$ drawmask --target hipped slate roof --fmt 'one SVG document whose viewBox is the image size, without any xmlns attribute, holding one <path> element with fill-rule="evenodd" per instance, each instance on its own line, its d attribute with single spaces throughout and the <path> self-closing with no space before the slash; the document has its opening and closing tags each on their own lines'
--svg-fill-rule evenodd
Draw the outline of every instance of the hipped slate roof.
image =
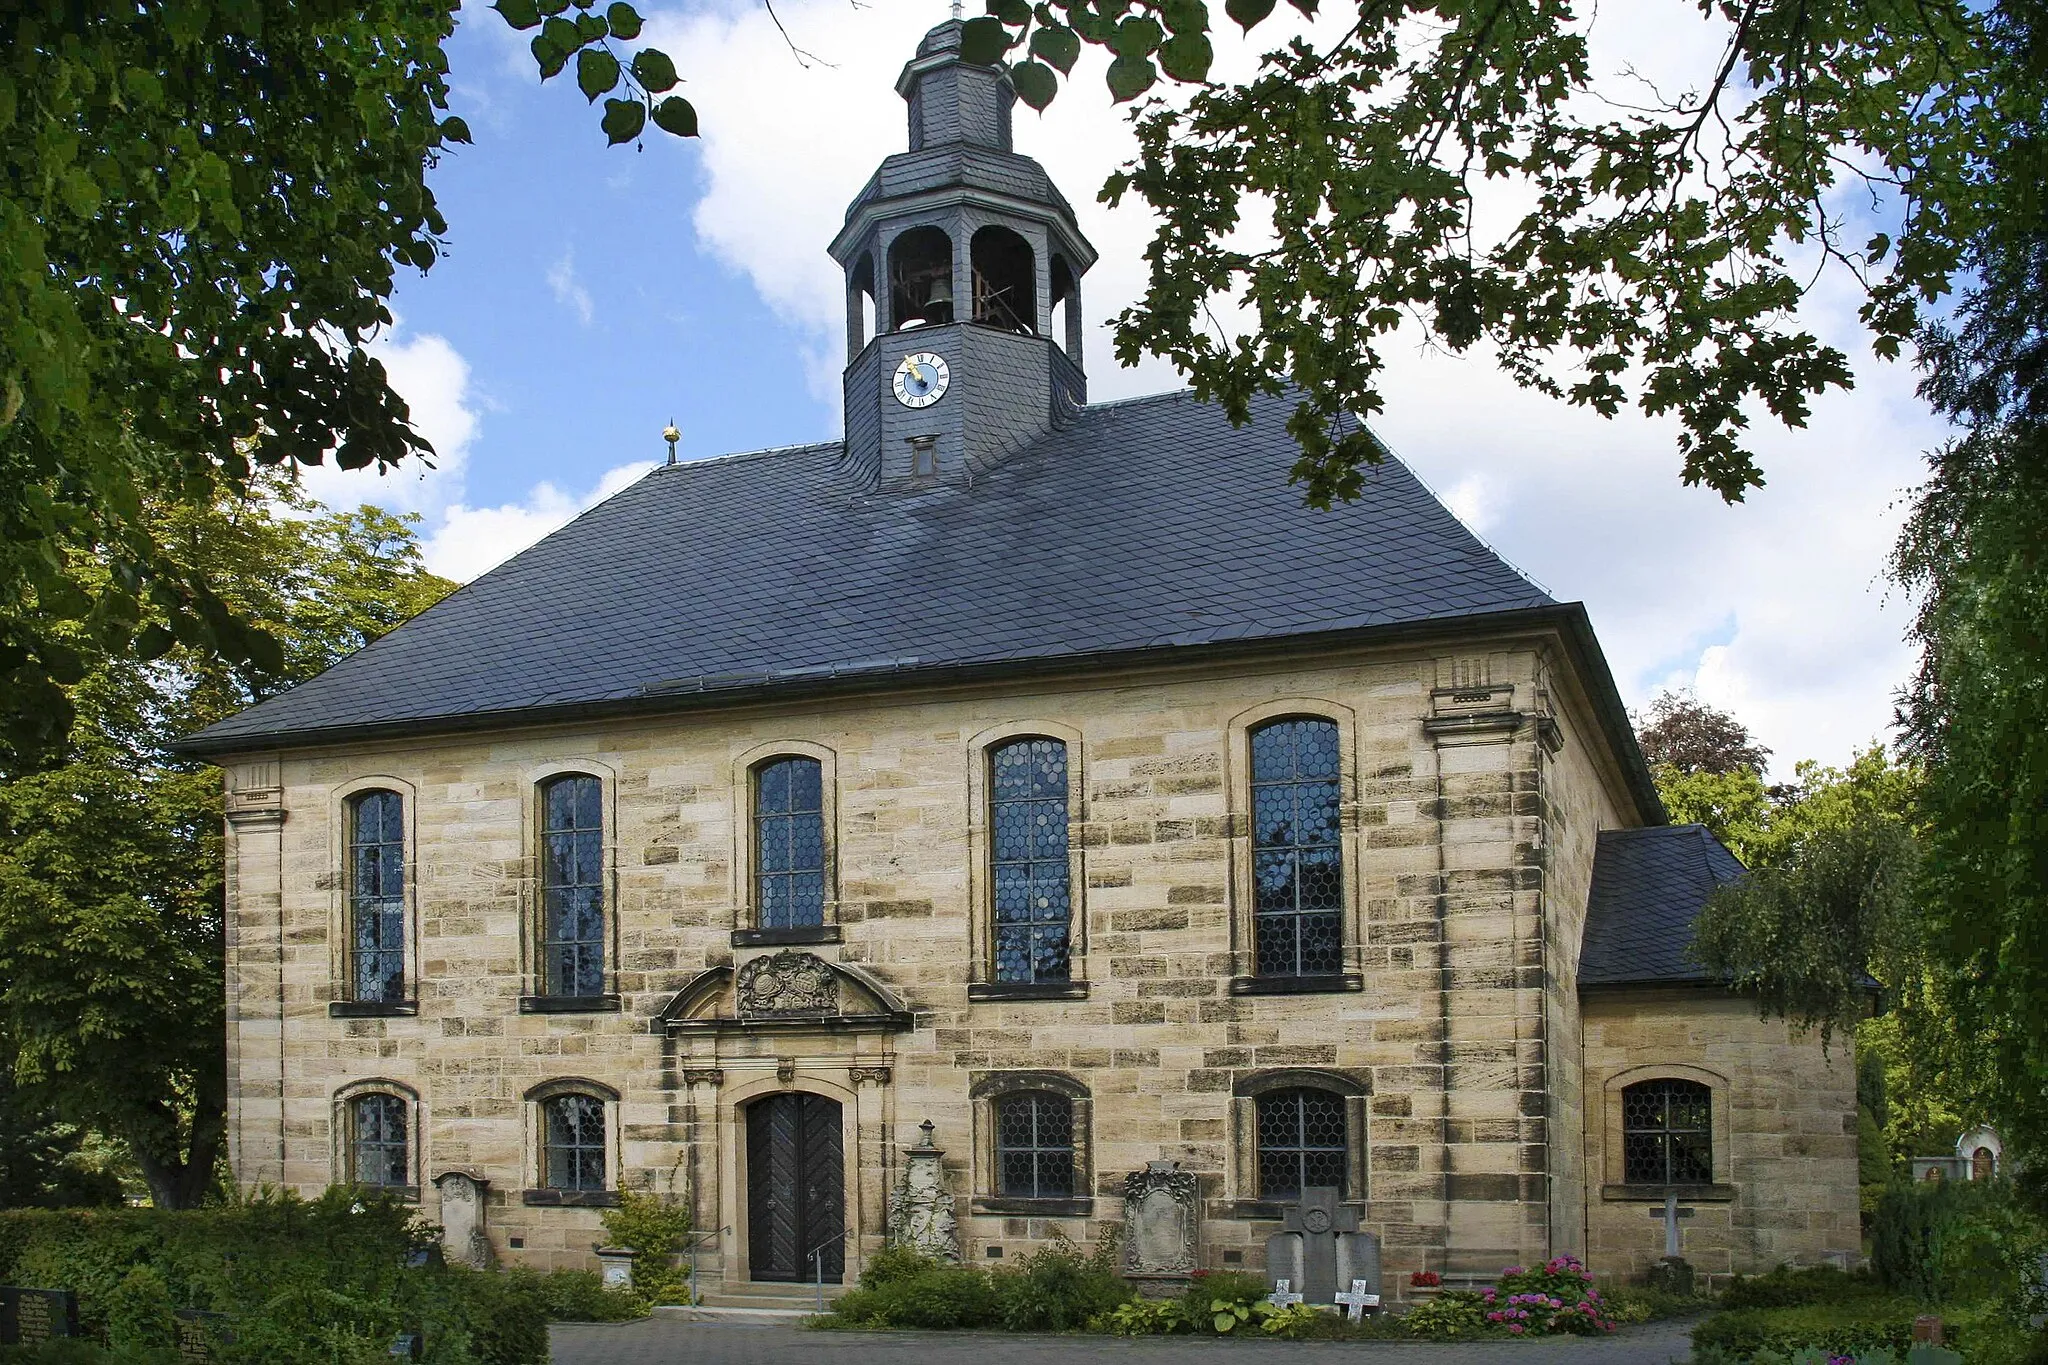
<svg viewBox="0 0 2048 1365">
<path fill-rule="evenodd" d="M 1598 840 L 1578 975 L 1579 986 L 1704 983 L 1713 978 L 1686 957 L 1696 917 L 1710 895 L 1720 886 L 1745 875 L 1743 864 L 1703 825 L 1689 824 L 1601 831 Z"/>
<path fill-rule="evenodd" d="M 1217 409 L 1178 393 L 1083 409 L 1070 424 L 1022 447 L 972 485 L 882 494 L 855 483 L 835 442 L 662 467 L 327 672 L 192 736 L 187 751 L 214 754 L 470 723 L 509 723 L 691 695 L 748 693 L 882 672 L 914 681 L 975 666 L 1070 660 L 1549 608 L 1583 623 L 1582 610 L 1558 605 L 1473 536 L 1395 459 L 1366 472 L 1363 496 L 1326 512 L 1309 509 L 1286 475 L 1298 452 L 1284 429 L 1288 400 L 1260 400 L 1249 425 L 1234 429 Z M 1621 712 L 1589 631 L 1590 687 Z"/>
</svg>

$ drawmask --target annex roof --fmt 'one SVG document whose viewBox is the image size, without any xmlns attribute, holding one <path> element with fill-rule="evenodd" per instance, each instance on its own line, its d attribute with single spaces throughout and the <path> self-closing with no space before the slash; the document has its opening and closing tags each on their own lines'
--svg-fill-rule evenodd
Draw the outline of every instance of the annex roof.
<svg viewBox="0 0 2048 1365">
<path fill-rule="evenodd" d="M 1707 983 L 1713 979 L 1687 956 L 1697 915 L 1715 889 L 1746 874 L 1743 864 L 1702 824 L 1602 830 L 1598 839 L 1578 974 L 1579 986 Z"/>
<path fill-rule="evenodd" d="M 749 694 L 865 675 L 941 675 L 975 666 L 1038 664 L 1547 609 L 1583 622 L 1582 608 L 1557 603 L 1475 537 L 1395 458 L 1366 471 L 1362 497 L 1323 512 L 1308 507 L 1286 475 L 1298 452 L 1286 431 L 1287 399 L 1259 399 L 1247 426 L 1234 429 L 1218 409 L 1182 392 L 1083 408 L 1068 425 L 1029 442 L 970 485 L 878 494 L 844 468 L 837 442 L 663 466 L 323 674 L 189 737 L 186 751 L 214 755 L 402 732 L 526 722 L 700 694 Z M 1619 699 L 1586 629 L 1595 697 L 1619 718 Z"/>
</svg>

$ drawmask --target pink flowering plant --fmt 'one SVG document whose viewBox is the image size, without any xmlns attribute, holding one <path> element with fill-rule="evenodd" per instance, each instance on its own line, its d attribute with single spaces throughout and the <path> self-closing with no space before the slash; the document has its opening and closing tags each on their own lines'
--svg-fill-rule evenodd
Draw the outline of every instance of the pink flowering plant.
<svg viewBox="0 0 2048 1365">
<path fill-rule="evenodd" d="M 1569 1334 L 1587 1336 L 1615 1331 L 1615 1324 L 1583 1264 L 1570 1255 L 1561 1255 L 1534 1269 L 1511 1265 L 1503 1270 L 1496 1286 L 1483 1292 L 1487 1321 L 1513 1335 L 1528 1336 Z"/>
</svg>

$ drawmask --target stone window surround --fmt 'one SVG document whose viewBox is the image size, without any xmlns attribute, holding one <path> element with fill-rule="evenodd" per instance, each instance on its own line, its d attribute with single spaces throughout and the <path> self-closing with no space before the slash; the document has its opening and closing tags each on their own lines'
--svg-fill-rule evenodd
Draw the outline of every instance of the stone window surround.
<svg viewBox="0 0 2048 1365">
<path fill-rule="evenodd" d="M 838 859 L 838 783 L 836 750 L 813 742 L 783 739 L 755 745 L 735 755 L 731 762 L 733 905 L 732 945 L 738 947 L 832 943 L 841 941 Z M 807 756 L 820 764 L 824 897 L 822 926 L 770 929 L 759 927 L 758 895 L 755 879 L 755 796 L 758 771 L 772 760 Z"/>
<path fill-rule="evenodd" d="M 619 953 L 617 771 L 613 765 L 593 758 L 570 758 L 527 769 L 520 778 L 523 787 L 521 845 L 526 872 L 522 879 L 522 992 L 518 1004 L 520 1014 L 537 1014 L 618 1012 L 622 1006 L 616 988 Z M 578 997 L 546 995 L 540 967 L 543 935 L 542 877 L 543 789 L 553 778 L 586 776 L 598 779 L 604 831 L 600 843 L 604 863 L 603 910 L 605 933 L 605 983 L 609 990 L 597 996 Z"/>
<path fill-rule="evenodd" d="M 392 774 L 363 775 L 331 788 L 328 797 L 330 848 L 328 862 L 332 887 L 329 912 L 329 941 L 331 948 L 329 1015 L 336 1017 L 384 1017 L 417 1015 L 419 975 L 418 855 L 417 850 L 418 792 L 414 784 Z M 358 1001 L 353 999 L 351 873 L 351 805 L 353 798 L 372 791 L 390 791 L 399 794 L 403 809 L 405 872 L 404 908 L 405 990 L 400 1001 Z"/>
<path fill-rule="evenodd" d="M 354 1184 L 352 1102 L 368 1095 L 389 1095 L 400 1099 L 406 1105 L 408 1185 L 390 1191 L 406 1202 L 416 1204 L 421 1200 L 420 1176 L 425 1160 L 425 1127 L 419 1093 L 405 1082 L 385 1077 L 373 1077 L 346 1083 L 335 1090 L 331 1098 L 332 1184 L 343 1185 Z"/>
<path fill-rule="evenodd" d="M 983 1215 L 1086 1218 L 1093 1214 L 1092 1097 L 1087 1085 L 1062 1072 L 1043 1070 L 972 1071 L 969 1094 L 973 1132 L 970 1213 Z M 996 1148 L 995 1102 L 1002 1097 L 1026 1091 L 1048 1092 L 1064 1096 L 1072 1105 L 1072 1135 L 1074 1155 L 1074 1196 L 1063 1199 L 1016 1198 L 999 1194 Z"/>
<path fill-rule="evenodd" d="M 617 1205 L 621 1171 L 620 1130 L 620 1093 L 613 1087 L 585 1077 L 564 1077 L 543 1081 L 526 1090 L 522 1098 L 528 1113 L 524 1169 L 530 1182 L 522 1192 L 522 1202 L 528 1206 L 609 1207 Z M 546 1183 L 546 1118 L 544 1101 L 564 1095 L 583 1095 L 603 1102 L 605 1146 L 605 1188 L 595 1191 L 567 1191 L 550 1188 Z"/>
<path fill-rule="evenodd" d="M 1085 745 L 1081 732 L 1070 726 L 1048 720 L 1018 720 L 989 727 L 971 736 L 965 744 L 967 806 L 970 950 L 969 1000 L 1076 999 L 1088 996 L 1085 823 L 1087 819 Z M 1063 983 L 999 983 L 994 980 L 993 851 L 990 824 L 993 750 L 1008 742 L 1030 736 L 1061 741 L 1067 749 L 1070 926 L 1068 980 Z"/>
<path fill-rule="evenodd" d="M 1233 1083 L 1231 1098 L 1232 1159 L 1224 1216 L 1240 1218 L 1279 1219 L 1284 1207 L 1259 1196 L 1256 1103 L 1260 1096 L 1274 1091 L 1302 1088 L 1329 1091 L 1343 1097 L 1346 1126 L 1346 1196 L 1342 1203 L 1363 1208 L 1368 1202 L 1369 1103 L 1372 1089 L 1369 1076 L 1335 1068 L 1276 1068 L 1243 1073 Z"/>
<path fill-rule="evenodd" d="M 1671 1194 L 1692 1202 L 1730 1202 L 1739 1194 L 1733 1182 L 1731 1144 L 1732 1084 L 1725 1074 L 1696 1065 L 1681 1063 L 1647 1063 L 1626 1068 L 1603 1078 L 1600 1097 L 1601 1172 L 1600 1197 L 1605 1202 L 1660 1201 Z M 1629 1184 L 1625 1181 L 1622 1091 L 1631 1084 L 1662 1079 L 1680 1079 L 1706 1085 L 1710 1093 L 1710 1124 L 1713 1182 L 1708 1185 Z"/>
<path fill-rule="evenodd" d="M 1289 697 L 1272 700 L 1241 712 L 1228 721 L 1225 782 L 1230 814 L 1228 905 L 1231 930 L 1232 977 L 1229 986 L 1231 995 L 1362 990 L 1362 875 L 1358 812 L 1358 718 L 1354 708 L 1323 698 Z M 1251 794 L 1251 732 L 1269 722 L 1298 717 L 1323 720 L 1336 724 L 1339 740 L 1339 788 L 1343 890 L 1341 919 L 1343 971 L 1328 977 L 1262 977 L 1256 971 Z"/>
</svg>

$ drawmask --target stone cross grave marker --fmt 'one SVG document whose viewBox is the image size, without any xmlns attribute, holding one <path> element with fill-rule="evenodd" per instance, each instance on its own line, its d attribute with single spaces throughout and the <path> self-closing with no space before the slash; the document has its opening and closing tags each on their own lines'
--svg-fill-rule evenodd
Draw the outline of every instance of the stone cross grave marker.
<svg viewBox="0 0 2048 1365">
<path fill-rule="evenodd" d="M 1666 1195 L 1662 1208 L 1649 1209 L 1649 1216 L 1663 1221 L 1665 1233 L 1665 1247 L 1664 1256 L 1668 1259 L 1677 1259 L 1681 1256 L 1680 1245 L 1679 1220 L 1694 1217 L 1694 1210 L 1690 1208 L 1679 1208 L 1677 1195 Z"/>
<path fill-rule="evenodd" d="M 37 1345 L 58 1337 L 74 1337 L 78 1335 L 76 1296 L 71 1291 L 0 1286 L 0 1345 Z"/>
<path fill-rule="evenodd" d="M 1281 1278 L 1275 1282 L 1274 1288 L 1266 1300 L 1276 1308 L 1285 1308 L 1303 1302 L 1303 1295 L 1291 1292 L 1291 1279 Z"/>
<path fill-rule="evenodd" d="M 1333 1303 L 1339 1284 L 1340 1240 L 1354 1262 L 1364 1259 L 1361 1249 L 1353 1248 L 1349 1241 L 1357 1236 L 1359 1222 L 1357 1210 L 1340 1205 L 1336 1187 L 1322 1186 L 1305 1188 L 1298 1201 L 1287 1207 L 1283 1220 L 1284 1231 L 1268 1239 L 1268 1273 L 1275 1276 L 1280 1268 L 1299 1272 L 1298 1282 L 1309 1303 Z M 1377 1278 L 1377 1246 L 1371 1252 L 1373 1278 Z M 1365 1267 L 1357 1265 L 1353 1273 L 1362 1273 Z"/>
<path fill-rule="evenodd" d="M 1353 1279 L 1349 1292 L 1340 1292 L 1335 1297 L 1336 1302 L 1344 1306 L 1347 1319 L 1354 1321 L 1362 1320 L 1367 1310 L 1380 1305 L 1380 1295 L 1371 1291 L 1370 1283 L 1365 1279 Z"/>
</svg>

